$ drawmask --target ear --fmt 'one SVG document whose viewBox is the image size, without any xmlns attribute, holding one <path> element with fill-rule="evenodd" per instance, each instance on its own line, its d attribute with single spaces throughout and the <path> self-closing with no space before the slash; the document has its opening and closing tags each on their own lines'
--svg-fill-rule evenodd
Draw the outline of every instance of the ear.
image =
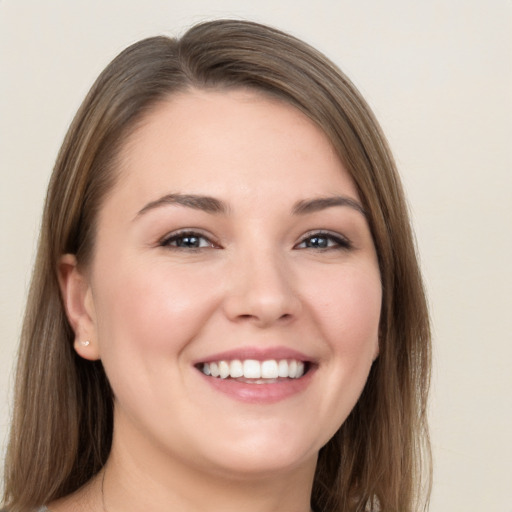
<svg viewBox="0 0 512 512">
<path fill-rule="evenodd" d="M 97 338 L 96 322 L 93 298 L 91 289 L 88 278 L 78 267 L 77 261 L 75 256 L 71 254 L 65 254 L 60 259 L 58 265 L 58 273 L 60 289 L 68 320 L 75 334 L 74 349 L 82 357 L 89 360 L 96 360 L 100 358 L 99 348 Z"/>
</svg>

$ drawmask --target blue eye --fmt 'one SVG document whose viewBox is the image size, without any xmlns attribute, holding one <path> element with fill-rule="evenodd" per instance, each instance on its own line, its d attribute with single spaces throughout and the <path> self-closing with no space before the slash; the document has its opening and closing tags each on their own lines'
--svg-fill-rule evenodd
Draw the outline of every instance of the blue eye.
<svg viewBox="0 0 512 512">
<path fill-rule="evenodd" d="M 175 233 L 163 239 L 160 243 L 161 246 L 182 249 L 200 249 L 208 247 L 214 247 L 214 244 L 207 238 L 203 235 L 195 232 L 178 232 L 180 233 Z"/>
<path fill-rule="evenodd" d="M 309 235 L 300 242 L 296 247 L 299 249 L 314 249 L 318 250 L 341 249 L 350 249 L 352 246 L 349 240 L 339 235 L 335 235 L 331 233 L 318 232 Z"/>
</svg>

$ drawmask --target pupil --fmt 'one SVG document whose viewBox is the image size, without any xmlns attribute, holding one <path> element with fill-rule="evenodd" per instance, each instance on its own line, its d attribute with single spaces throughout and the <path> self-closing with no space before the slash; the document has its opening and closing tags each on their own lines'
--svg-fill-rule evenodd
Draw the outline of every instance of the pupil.
<svg viewBox="0 0 512 512">
<path fill-rule="evenodd" d="M 324 237 L 320 237 L 316 236 L 310 238 L 308 244 L 309 247 L 322 248 L 326 248 L 328 243 L 326 238 Z"/>
<path fill-rule="evenodd" d="M 182 247 L 198 247 L 199 245 L 199 238 L 195 236 L 183 236 L 177 240 L 177 246 Z"/>
</svg>

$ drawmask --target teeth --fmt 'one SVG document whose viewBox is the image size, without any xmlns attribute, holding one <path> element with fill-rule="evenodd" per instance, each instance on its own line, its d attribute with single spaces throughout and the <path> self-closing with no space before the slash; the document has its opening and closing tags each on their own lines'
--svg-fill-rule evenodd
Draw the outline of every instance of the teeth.
<svg viewBox="0 0 512 512">
<path fill-rule="evenodd" d="M 289 374 L 288 367 L 288 361 L 284 360 L 280 360 L 278 364 L 278 376 L 281 377 L 288 378 Z"/>
<path fill-rule="evenodd" d="M 305 367 L 304 362 L 292 359 L 290 360 L 270 360 L 260 361 L 248 359 L 243 361 L 239 360 L 226 361 L 224 360 L 213 362 L 203 364 L 201 369 L 204 374 L 210 376 L 225 379 L 229 377 L 235 379 L 239 378 L 250 379 L 254 379 L 254 382 L 259 383 L 271 381 L 274 382 L 279 378 L 285 378 L 298 379 L 304 375 Z"/>
<path fill-rule="evenodd" d="M 225 361 L 221 361 L 218 363 L 219 373 L 221 378 L 227 378 L 230 374 L 230 365 Z"/>
<path fill-rule="evenodd" d="M 261 377 L 269 379 L 276 379 L 278 376 L 278 363 L 274 360 L 268 360 L 261 363 Z"/>
<path fill-rule="evenodd" d="M 219 377 L 220 373 L 218 368 L 218 364 L 214 362 L 211 362 L 209 366 L 210 366 L 209 368 L 211 376 L 215 377 Z"/>
<path fill-rule="evenodd" d="M 295 360 L 291 360 L 293 361 L 290 361 L 288 370 L 289 376 L 289 378 L 296 378 L 297 372 L 297 363 Z"/>
<path fill-rule="evenodd" d="M 232 378 L 236 378 L 243 377 L 244 373 L 243 366 L 242 362 L 239 360 L 232 360 L 230 364 L 230 375 Z"/>
<path fill-rule="evenodd" d="M 261 365 L 259 361 L 253 360 L 245 360 L 243 363 L 243 369 L 244 377 L 247 378 L 257 379 L 261 378 Z"/>
</svg>

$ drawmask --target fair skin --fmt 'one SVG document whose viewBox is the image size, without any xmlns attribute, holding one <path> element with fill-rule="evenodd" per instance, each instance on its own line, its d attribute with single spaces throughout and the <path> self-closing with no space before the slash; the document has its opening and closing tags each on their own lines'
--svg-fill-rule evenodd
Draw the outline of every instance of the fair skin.
<svg viewBox="0 0 512 512">
<path fill-rule="evenodd" d="M 186 511 L 307 512 L 318 451 L 332 437 L 356 403 L 378 351 L 378 331 L 381 302 L 380 274 L 372 238 L 355 186 L 323 132 L 297 109 L 252 91 L 191 91 L 174 96 L 155 108 L 125 144 L 119 159 L 119 179 L 100 210 L 93 259 L 85 270 L 77 266 L 73 255 L 64 255 L 58 268 L 68 317 L 76 335 L 75 350 L 86 359 L 102 361 L 115 395 L 113 448 L 105 470 L 84 489 L 51 505 L 51 511 L 102 510 L 101 480 L 107 511 Z M 212 376 L 214 366 L 228 368 L 234 375 Z M 291 376 L 274 376 L 280 360 Z M 238 377 L 235 371 L 248 360 L 244 376 Z M 271 372 L 257 378 L 249 371 Z M 304 375 L 294 373 L 303 364 Z"/>
</svg>

